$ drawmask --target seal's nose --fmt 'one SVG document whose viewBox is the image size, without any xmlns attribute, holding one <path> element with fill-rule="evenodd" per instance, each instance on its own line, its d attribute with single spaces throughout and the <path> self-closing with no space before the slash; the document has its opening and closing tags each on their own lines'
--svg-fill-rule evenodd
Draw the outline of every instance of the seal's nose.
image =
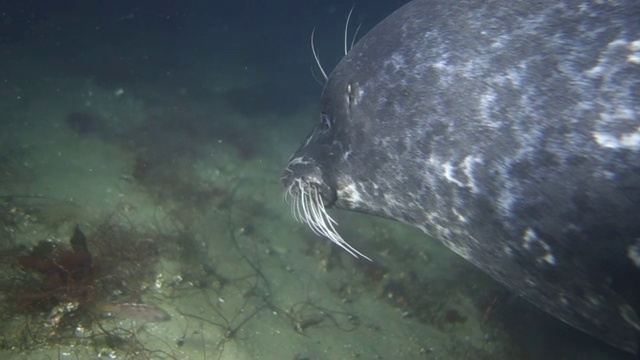
<svg viewBox="0 0 640 360">
<path fill-rule="evenodd" d="M 301 157 L 294 156 L 288 163 L 285 168 L 282 175 L 281 180 L 284 186 L 287 187 L 291 185 L 295 179 L 300 177 L 309 171 L 304 169 L 311 167 L 310 162 Z"/>
</svg>

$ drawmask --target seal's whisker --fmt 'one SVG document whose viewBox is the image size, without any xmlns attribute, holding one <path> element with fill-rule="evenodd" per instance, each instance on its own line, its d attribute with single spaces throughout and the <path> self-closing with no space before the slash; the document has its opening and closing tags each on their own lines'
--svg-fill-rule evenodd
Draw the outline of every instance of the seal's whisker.
<svg viewBox="0 0 640 360">
<path fill-rule="evenodd" d="M 325 83 L 328 79 L 328 77 L 321 64 L 318 56 L 315 49 L 314 41 L 315 27 L 313 28 L 311 35 L 311 47 L 314 58 L 319 69 L 325 81 Z"/>
<path fill-rule="evenodd" d="M 301 194 L 302 190 L 298 182 L 294 182 L 291 186 L 289 191 L 292 197 L 292 202 L 291 207 L 294 219 L 299 222 L 304 223 L 304 219 L 301 201 L 302 197 Z M 295 185 L 299 185 L 295 192 L 293 192 Z"/>
<path fill-rule="evenodd" d="M 352 49 L 354 45 L 359 31 L 362 25 L 362 22 L 360 22 L 357 27 L 351 42 L 349 50 L 351 50 Z"/>
<path fill-rule="evenodd" d="M 346 21 L 344 33 L 344 55 L 346 56 L 351 49 L 352 49 L 355 43 L 357 36 L 362 24 L 362 22 L 359 23 L 353 36 L 350 43 L 348 45 L 348 29 L 353 10 L 354 10 L 355 4 L 350 10 Z"/>
<path fill-rule="evenodd" d="M 317 192 L 315 189 L 311 189 L 313 193 L 308 193 L 309 196 L 306 198 L 309 203 L 308 205 L 311 211 L 310 214 L 312 215 L 308 218 L 313 220 L 312 223 L 316 230 L 322 235 L 327 237 L 331 239 L 332 235 L 328 228 L 324 217 L 322 213 L 319 208 L 321 205 L 317 202 Z M 315 197 L 312 195 L 316 195 Z"/>
<path fill-rule="evenodd" d="M 298 214 L 298 206 L 299 200 L 298 202 L 298 197 L 292 197 L 293 200 L 291 204 L 291 210 L 294 220 L 298 222 L 301 222 L 300 218 Z"/>
<path fill-rule="evenodd" d="M 298 179 L 291 184 L 285 192 L 285 196 L 291 199 L 291 211 L 294 219 L 299 222 L 307 224 L 314 234 L 327 238 L 342 248 L 356 258 L 362 257 L 370 261 L 370 259 L 347 243 L 338 233 L 334 226 L 338 223 L 327 213 L 325 205 L 321 195 L 317 188 L 303 181 Z"/>
<path fill-rule="evenodd" d="M 348 14 L 347 19 L 345 24 L 344 35 L 344 55 L 346 56 L 350 48 L 348 48 L 348 29 L 351 16 L 354 9 L 355 4 L 350 10 Z"/>
<path fill-rule="evenodd" d="M 301 181 L 295 181 L 298 186 L 295 198 L 296 200 L 296 215 L 295 213 L 296 220 L 302 223 L 306 223 L 305 218 L 309 218 L 308 213 L 306 210 L 306 206 L 304 202 L 305 198 L 305 194 L 306 192 Z"/>
<path fill-rule="evenodd" d="M 295 197 L 293 193 L 293 185 L 295 184 L 291 184 L 286 190 L 283 194 L 283 196 L 285 200 L 287 203 L 291 202 L 292 207 L 295 203 Z"/>
<path fill-rule="evenodd" d="M 282 196 L 282 201 L 288 203 L 289 203 L 289 199 L 291 195 L 290 191 L 291 193 L 290 187 L 289 187 L 283 191 Z"/>
<path fill-rule="evenodd" d="M 329 232 L 327 237 L 335 243 L 353 256 L 357 258 L 360 256 L 370 261 L 372 260 L 357 250 L 345 241 L 338 233 L 334 228 L 333 224 L 337 225 L 337 223 L 326 211 L 323 200 L 319 193 L 315 191 L 317 208 L 323 221 L 324 228 Z"/>
</svg>

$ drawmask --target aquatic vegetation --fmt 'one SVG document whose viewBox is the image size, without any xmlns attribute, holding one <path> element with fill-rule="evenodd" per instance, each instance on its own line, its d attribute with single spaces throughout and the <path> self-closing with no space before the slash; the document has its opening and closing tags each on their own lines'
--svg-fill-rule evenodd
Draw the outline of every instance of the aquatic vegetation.
<svg viewBox="0 0 640 360">
<path fill-rule="evenodd" d="M 95 263 L 87 245 L 87 238 L 77 226 L 69 242 L 72 248 L 68 249 L 49 240 L 41 240 L 28 254 L 17 257 L 17 262 L 29 278 L 29 288 L 24 288 L 18 296 L 19 309 L 26 312 L 41 311 L 49 312 L 63 303 L 65 308 L 82 311 L 96 302 L 96 292 L 97 288 L 95 281 L 99 274 L 101 267 Z"/>
<path fill-rule="evenodd" d="M 176 238 L 151 231 L 140 231 L 134 227 L 121 225 L 122 216 L 113 216 L 102 222 L 87 236 L 77 225 L 68 242 L 45 238 L 26 251 L 23 246 L 4 250 L 0 257 L 6 261 L 1 269 L 4 280 L 0 282 L 0 290 L 4 295 L 0 299 L 1 336 L 0 348 L 28 351 L 41 347 L 81 344 L 92 344 L 97 348 L 106 347 L 126 353 L 144 354 L 151 351 L 142 345 L 138 332 L 146 323 L 168 321 L 171 317 L 167 311 L 154 303 L 153 284 L 157 275 L 157 262 L 161 253 L 176 243 Z M 166 358 L 176 358 L 172 354 Z"/>
</svg>

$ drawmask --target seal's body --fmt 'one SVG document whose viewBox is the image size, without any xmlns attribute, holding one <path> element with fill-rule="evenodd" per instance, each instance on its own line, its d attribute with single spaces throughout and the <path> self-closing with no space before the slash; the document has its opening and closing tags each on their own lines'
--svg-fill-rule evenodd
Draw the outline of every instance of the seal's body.
<svg viewBox="0 0 640 360">
<path fill-rule="evenodd" d="M 395 12 L 362 38 L 334 70 L 324 88 L 321 121 L 292 158 L 282 179 L 294 201 L 293 214 L 355 255 L 362 255 L 339 238 L 324 205 L 392 218 L 416 226 L 541 308 L 572 325 L 627 351 L 637 352 L 640 333 L 640 1 L 543 1 L 415 0 Z"/>
</svg>

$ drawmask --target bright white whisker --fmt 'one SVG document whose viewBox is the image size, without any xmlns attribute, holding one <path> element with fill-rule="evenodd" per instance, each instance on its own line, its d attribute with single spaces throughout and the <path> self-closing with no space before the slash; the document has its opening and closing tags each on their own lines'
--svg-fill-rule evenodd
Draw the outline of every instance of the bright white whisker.
<svg viewBox="0 0 640 360">
<path fill-rule="evenodd" d="M 319 210 L 317 204 L 313 202 L 312 194 L 307 192 L 305 198 L 309 212 L 306 218 L 311 220 L 307 222 L 315 233 L 321 236 L 330 237 L 331 235 L 327 230 L 324 220 L 318 210 Z"/>
<path fill-rule="evenodd" d="M 362 22 L 361 21 L 356 29 L 356 30 L 351 42 L 350 49 L 354 46 L 357 36 L 362 24 Z"/>
<path fill-rule="evenodd" d="M 358 251 L 350 245 L 338 234 L 333 225 L 338 223 L 331 218 L 329 214 L 327 213 L 321 196 L 316 192 L 316 196 L 317 200 L 321 207 L 320 207 L 322 214 L 323 224 L 329 232 L 329 237 L 333 242 L 337 244 L 345 250 L 355 257 L 361 256 L 369 260 L 370 259 Z M 325 223 L 325 219 L 327 220 Z"/>
<path fill-rule="evenodd" d="M 312 31 L 311 36 L 311 41 L 310 39 L 312 52 L 315 60 L 325 81 L 325 83 L 328 79 L 326 73 L 322 67 L 321 62 L 320 64 L 319 58 L 316 52 L 315 47 L 314 41 L 315 27 Z"/>
<path fill-rule="evenodd" d="M 292 214 L 294 218 L 297 222 L 301 222 L 301 220 L 298 214 L 298 202 L 294 197 L 294 199 L 291 204 L 291 208 Z"/>
<path fill-rule="evenodd" d="M 323 198 L 317 188 L 308 184 L 301 180 L 296 180 L 286 191 L 286 197 L 291 199 L 291 210 L 294 220 L 307 224 L 314 234 L 325 237 L 333 242 L 355 257 L 363 257 L 369 260 L 370 259 L 351 246 L 340 236 L 335 228 L 339 224 L 327 213 Z"/>
<path fill-rule="evenodd" d="M 354 9 L 355 4 L 349 12 L 345 25 L 344 34 L 344 55 L 346 56 L 348 52 L 349 48 L 348 47 L 348 29 L 351 16 Z"/>
</svg>

